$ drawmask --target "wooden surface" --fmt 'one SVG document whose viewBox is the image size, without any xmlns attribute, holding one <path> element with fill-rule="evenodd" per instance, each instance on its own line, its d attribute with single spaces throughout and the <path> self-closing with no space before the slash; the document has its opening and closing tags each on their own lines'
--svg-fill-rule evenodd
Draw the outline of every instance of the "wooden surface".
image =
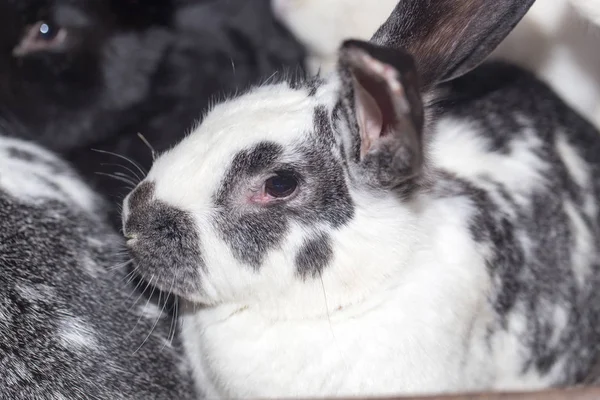
<svg viewBox="0 0 600 400">
<path fill-rule="evenodd" d="M 561 390 L 527 393 L 506 393 L 461 395 L 449 396 L 441 396 L 414 398 L 398 398 L 398 400 L 485 400 L 571 400 L 600 400 L 600 388 L 578 388 L 580 389 Z"/>
<path fill-rule="evenodd" d="M 489 393 L 461 395 L 443 396 L 416 397 L 374 398 L 346 398 L 349 400 L 600 400 L 600 387 L 594 388 L 580 388 L 564 390 L 555 390 L 538 392 L 520 393 Z M 334 399 L 337 400 L 346 400 L 344 399 Z"/>
</svg>

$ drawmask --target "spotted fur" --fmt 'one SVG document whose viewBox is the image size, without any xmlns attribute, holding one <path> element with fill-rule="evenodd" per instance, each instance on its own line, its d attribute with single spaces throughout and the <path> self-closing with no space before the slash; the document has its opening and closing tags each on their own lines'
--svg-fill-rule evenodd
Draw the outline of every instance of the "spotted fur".
<svg viewBox="0 0 600 400">
<path fill-rule="evenodd" d="M 265 86 L 216 106 L 185 140 L 157 160 L 145 181 L 153 185 L 151 204 L 165 204 L 188 215 L 194 221 L 177 227 L 183 233 L 193 229 L 201 239 L 196 247 L 205 263 L 196 265 L 198 290 L 189 290 L 189 284 L 170 286 L 191 305 L 182 320 L 182 338 L 199 387 L 210 397 L 243 398 L 399 395 L 500 389 L 527 390 L 587 382 L 600 360 L 599 256 L 600 134 L 531 74 L 507 64 L 486 64 L 472 70 L 504 39 L 533 1 L 437 1 L 403 0 L 370 43 L 348 40 L 339 51 L 337 71 L 326 79 L 293 86 L 283 83 Z M 152 233 L 156 243 L 131 243 L 130 249 L 143 276 L 168 253 L 159 234 Z M 158 217 L 133 204 L 144 183 L 125 199 L 124 234 L 150 236 L 150 232 L 126 229 L 131 218 L 150 220 Z M 296 190 L 282 198 L 268 193 L 267 181 L 284 170 L 298 178 Z M 165 279 L 157 284 L 168 291 L 172 279 L 190 266 L 164 263 Z M 141 247 L 156 249 L 152 256 L 140 251 Z"/>
<path fill-rule="evenodd" d="M 161 310 L 155 305 L 141 301 L 134 291 L 124 266 L 123 243 L 107 222 L 104 206 L 68 165 L 40 147 L 23 141 L 0 137 L 0 262 L 0 380 L 0 397 L 14 399 L 190 399 L 195 397 L 186 361 L 181 356 L 178 340 L 171 343 L 171 319 L 161 315 Z"/>
</svg>

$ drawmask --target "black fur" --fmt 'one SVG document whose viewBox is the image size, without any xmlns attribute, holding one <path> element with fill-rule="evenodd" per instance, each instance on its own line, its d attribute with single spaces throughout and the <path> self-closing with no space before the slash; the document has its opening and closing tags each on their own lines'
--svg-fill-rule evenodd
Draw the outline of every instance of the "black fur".
<svg viewBox="0 0 600 400">
<path fill-rule="evenodd" d="M 492 52 L 517 24 L 536 0 L 525 0 L 517 1 L 502 0 L 491 2 L 484 0 L 463 0 L 459 2 L 452 0 L 438 0 L 434 2 L 428 1 L 400 1 L 388 19 L 371 38 L 371 43 L 397 49 L 402 49 L 415 57 L 422 78 L 421 82 L 424 87 L 429 87 L 438 82 L 459 77 L 477 66 Z"/>
<path fill-rule="evenodd" d="M 191 0 L 187 1 L 159 0 L 153 2 L 104 0 L 21 0 L 0 3 L 0 119 L 25 126 L 18 134 L 64 154 L 93 183 L 112 200 L 125 193 L 125 184 L 95 172 L 113 173 L 124 170 L 104 164 L 124 162 L 120 159 L 91 151 L 97 149 L 114 152 L 135 160 L 148 170 L 152 160 L 150 152 L 136 134 L 143 133 L 158 153 L 172 146 L 187 132 L 206 109 L 209 101 L 257 82 L 284 68 L 296 70 L 303 60 L 303 51 L 297 42 L 275 20 L 270 11 L 269 0 Z M 66 28 L 71 41 L 65 50 L 32 53 L 18 58 L 12 54 L 30 24 L 42 20 Z"/>
<path fill-rule="evenodd" d="M 296 255 L 296 267 L 298 275 L 302 278 L 305 279 L 309 277 L 314 278 L 319 277 L 326 266 L 327 266 L 333 257 L 333 253 L 330 236 L 322 233 L 312 238 L 307 238 L 302 246 Z"/>
</svg>

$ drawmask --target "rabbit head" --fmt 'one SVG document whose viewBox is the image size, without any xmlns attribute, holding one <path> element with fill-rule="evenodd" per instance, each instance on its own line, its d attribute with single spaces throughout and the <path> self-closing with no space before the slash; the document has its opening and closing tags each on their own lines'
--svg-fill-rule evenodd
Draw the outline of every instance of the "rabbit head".
<svg viewBox="0 0 600 400">
<path fill-rule="evenodd" d="M 433 94 L 437 83 L 466 73 L 486 57 L 522 17 L 534 0 L 488 2 L 484 0 L 424 2 L 420 0 L 403 0 L 370 42 L 346 41 L 340 49 L 337 72 L 325 80 L 318 78 L 299 84 L 280 83 L 264 86 L 214 107 L 199 126 L 176 147 L 160 156 L 143 182 L 124 201 L 123 230 L 141 275 L 153 284 L 192 301 L 208 305 L 227 303 L 250 305 L 257 304 L 298 315 L 322 311 L 323 286 L 327 287 L 328 304 L 338 308 L 357 300 L 407 264 L 418 235 L 419 212 L 429 179 L 424 135 L 429 113 L 422 99 Z"/>
<path fill-rule="evenodd" d="M 82 137 L 82 132 L 111 133 L 124 118 L 149 95 L 151 77 L 155 74 L 171 39 L 168 27 L 173 7 L 168 0 L 154 2 L 151 7 L 136 1 L 80 0 L 24 0 L 20 1 L 2 1 L 0 12 L 0 117 L 28 125 L 32 138 L 59 152 L 102 137 Z"/>
</svg>

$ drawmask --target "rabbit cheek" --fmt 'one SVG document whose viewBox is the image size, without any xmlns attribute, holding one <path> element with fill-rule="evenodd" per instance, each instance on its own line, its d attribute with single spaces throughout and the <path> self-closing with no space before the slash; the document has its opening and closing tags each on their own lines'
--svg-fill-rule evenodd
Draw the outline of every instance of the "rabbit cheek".
<svg viewBox="0 0 600 400">
<path fill-rule="evenodd" d="M 200 288 L 200 272 L 205 269 L 205 264 L 200 248 L 200 236 L 196 229 L 193 217 L 186 212 L 154 199 L 154 183 L 146 182 L 137 187 L 126 200 L 126 206 L 124 212 L 124 234 L 129 239 L 128 245 L 140 275 L 151 284 L 163 290 L 175 293 L 183 297 L 189 297 L 197 294 Z"/>
</svg>

